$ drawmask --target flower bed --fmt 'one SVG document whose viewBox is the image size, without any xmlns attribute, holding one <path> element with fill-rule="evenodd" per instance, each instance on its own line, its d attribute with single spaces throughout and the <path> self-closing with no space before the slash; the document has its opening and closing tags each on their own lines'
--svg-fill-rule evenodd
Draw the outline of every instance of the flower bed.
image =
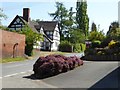
<svg viewBox="0 0 120 90">
<path fill-rule="evenodd" d="M 51 76 L 56 75 L 60 73 L 66 72 L 70 70 L 72 70 L 76 67 L 82 65 L 83 65 L 83 61 L 79 58 L 78 58 L 75 56 L 70 57 L 66 57 L 62 55 L 49 55 L 45 57 L 39 57 L 38 59 L 33 66 L 33 68 L 34 74 L 36 78 L 45 78 Z"/>
</svg>

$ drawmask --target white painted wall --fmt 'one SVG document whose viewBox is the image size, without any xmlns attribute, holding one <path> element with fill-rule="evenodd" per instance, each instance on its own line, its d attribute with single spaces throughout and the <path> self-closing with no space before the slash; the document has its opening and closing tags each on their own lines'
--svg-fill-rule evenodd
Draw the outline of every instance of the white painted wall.
<svg viewBox="0 0 120 90">
<path fill-rule="evenodd" d="M 54 32 L 53 35 L 53 40 L 54 44 L 53 42 L 51 49 L 53 51 L 57 51 L 60 43 L 60 36 L 58 26 L 57 24 Z"/>
<path fill-rule="evenodd" d="M 53 34 L 53 42 L 51 46 L 51 50 L 53 51 L 57 51 L 60 43 L 60 36 L 58 26 L 57 24 Z M 39 49 L 46 49 L 46 48 L 45 44 L 44 47 L 41 47 L 41 44 L 38 40 L 37 44 L 38 42 L 38 45 L 35 45 L 34 48 Z M 49 40 L 45 38 L 44 38 L 43 42 L 49 42 Z M 41 28 L 40 31 L 40 33 L 44 34 L 43 33 L 43 28 Z M 49 45 L 49 47 L 50 47 L 50 46 Z"/>
</svg>

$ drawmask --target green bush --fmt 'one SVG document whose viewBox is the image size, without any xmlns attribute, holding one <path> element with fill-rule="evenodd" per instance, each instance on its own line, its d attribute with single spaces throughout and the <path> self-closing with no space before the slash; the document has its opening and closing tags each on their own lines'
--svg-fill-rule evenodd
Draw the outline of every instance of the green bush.
<svg viewBox="0 0 120 90">
<path fill-rule="evenodd" d="M 97 53 L 96 49 L 90 48 L 85 50 L 85 55 L 96 55 Z"/>
<path fill-rule="evenodd" d="M 25 54 L 29 56 L 32 56 L 33 54 L 33 45 L 31 44 L 26 44 L 25 49 Z"/>
<path fill-rule="evenodd" d="M 92 48 L 100 47 L 101 41 L 97 40 L 94 40 L 92 43 Z"/>
<path fill-rule="evenodd" d="M 21 29 L 23 30 L 19 31 L 20 34 L 24 34 L 26 36 L 25 45 L 26 43 L 25 49 L 25 53 L 26 55 L 31 56 L 32 54 L 33 49 L 33 45 L 36 45 L 37 43 L 37 41 L 42 41 L 43 39 L 43 35 L 35 32 L 27 25 L 26 25 Z"/>
<path fill-rule="evenodd" d="M 81 51 L 85 51 L 86 49 L 86 45 L 82 43 L 81 44 L 82 48 Z"/>
<path fill-rule="evenodd" d="M 78 42 L 77 44 L 74 44 L 74 52 L 81 52 L 82 47 L 81 46 Z"/>
<path fill-rule="evenodd" d="M 72 52 L 72 44 L 67 41 L 61 41 L 60 45 L 59 46 L 59 50 L 63 52 Z"/>
<path fill-rule="evenodd" d="M 81 43 L 76 43 L 78 44 L 74 44 L 74 52 L 79 52 L 77 53 L 85 51 L 86 47 L 85 44 Z"/>
</svg>

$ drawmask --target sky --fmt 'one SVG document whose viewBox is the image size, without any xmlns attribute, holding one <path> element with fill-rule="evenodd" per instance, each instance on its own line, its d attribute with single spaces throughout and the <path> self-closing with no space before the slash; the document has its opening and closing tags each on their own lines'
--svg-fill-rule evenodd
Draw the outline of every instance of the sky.
<svg viewBox="0 0 120 90">
<path fill-rule="evenodd" d="M 16 15 L 18 15 L 22 16 L 23 14 L 22 12 L 23 8 L 30 8 L 30 18 L 33 19 L 37 19 L 49 21 L 52 20 L 52 16 L 51 18 L 48 13 L 54 12 L 56 11 L 55 2 L 58 1 L 58 0 L 43 0 L 45 1 L 32 0 L 26 1 L 28 0 L 23 0 L 19 1 L 19 0 L 17 2 L 13 0 L 9 1 L 7 0 L 3 0 L 5 1 L 0 2 L 0 7 L 2 7 L 3 11 L 3 13 L 7 15 L 8 18 L 6 20 L 2 20 L 2 24 L 6 26 L 8 26 L 12 20 L 13 20 Z M 89 24 L 89 28 L 91 28 L 92 21 L 93 22 L 95 22 L 98 28 L 99 25 L 99 30 L 103 30 L 105 34 L 107 32 L 109 27 L 110 23 L 114 21 L 118 21 L 118 1 L 120 0 L 87 0 L 87 13 L 89 17 L 90 21 Z M 59 0 L 60 1 L 58 2 L 63 2 L 63 3 L 68 10 L 71 7 L 73 7 L 75 12 L 76 5 L 76 1 L 74 0 L 68 0 L 67 2 L 64 0 Z"/>
</svg>

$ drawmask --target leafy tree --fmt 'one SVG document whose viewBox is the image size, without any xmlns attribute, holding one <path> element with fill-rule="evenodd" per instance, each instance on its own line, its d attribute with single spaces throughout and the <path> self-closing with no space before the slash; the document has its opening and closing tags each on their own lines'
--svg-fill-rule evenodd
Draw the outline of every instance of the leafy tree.
<svg viewBox="0 0 120 90">
<path fill-rule="evenodd" d="M 93 22 L 91 27 L 91 31 L 97 31 L 97 28 L 95 23 Z"/>
<path fill-rule="evenodd" d="M 105 37 L 104 33 L 102 32 L 104 31 L 93 31 L 91 32 L 90 33 L 90 34 L 88 38 L 90 38 L 88 39 L 92 41 L 97 40 L 102 41 Z"/>
<path fill-rule="evenodd" d="M 74 12 L 73 11 L 73 7 L 70 7 L 69 11 L 68 12 L 68 16 L 67 14 L 68 18 L 67 17 L 64 23 L 66 29 L 71 29 L 73 24 L 75 23 L 74 19 L 75 20 L 74 18 L 76 17 L 72 16 L 76 13 Z"/>
<path fill-rule="evenodd" d="M 21 31 L 19 31 L 19 33 L 24 34 L 25 34 L 26 38 L 25 44 L 26 42 L 25 50 L 25 54 L 27 54 L 29 56 L 33 55 L 32 54 L 33 46 L 37 44 L 37 41 L 42 41 L 43 40 L 43 36 L 42 35 L 37 33 L 33 31 L 32 30 L 28 25 L 25 25 L 24 29 L 23 27 Z"/>
<path fill-rule="evenodd" d="M 116 34 L 114 33 L 116 33 L 116 28 L 119 28 L 119 23 L 115 21 L 114 23 L 113 21 L 109 27 L 109 31 L 108 29 L 107 36 L 108 36 L 112 33 Z"/>
<path fill-rule="evenodd" d="M 77 43 L 81 43 L 85 41 L 85 36 L 83 32 L 81 31 L 83 30 L 76 29 L 72 29 L 70 32 L 70 36 L 69 41 L 74 44 Z"/>
<path fill-rule="evenodd" d="M 108 44 L 111 40 L 120 41 L 120 32 L 119 23 L 117 22 L 112 22 L 109 27 L 109 29 L 107 33 L 106 37 L 103 42 L 104 46 L 107 46 Z"/>
<path fill-rule="evenodd" d="M 71 8 L 68 10 L 66 8 L 63 3 L 57 2 L 56 1 L 56 5 L 57 11 L 56 9 L 55 13 L 49 13 L 50 16 L 53 17 L 53 20 L 57 20 L 59 23 L 59 27 L 61 38 L 61 40 L 65 40 L 66 36 L 68 38 L 69 29 L 71 29 L 74 23 L 74 17 L 73 16 L 75 12 L 73 12 L 73 7 L 69 7 Z"/>
<path fill-rule="evenodd" d="M 116 28 L 115 30 L 110 33 L 108 33 L 110 34 L 106 37 L 109 38 L 109 40 L 115 40 L 120 41 L 120 28 Z"/>
<path fill-rule="evenodd" d="M 89 19 L 87 13 L 87 1 L 85 0 L 80 0 L 82 1 L 77 0 L 76 7 L 76 12 L 77 10 L 76 15 L 76 19 L 77 27 L 82 30 L 83 30 L 84 35 L 85 33 L 86 39 L 88 35 L 89 23 Z"/>
<path fill-rule="evenodd" d="M 3 12 L 2 8 L 0 8 L 0 24 L 1 26 L 1 21 L 2 19 L 6 19 L 7 17 Z"/>
<path fill-rule="evenodd" d="M 49 13 L 50 16 L 53 17 L 53 20 L 57 20 L 59 23 L 60 34 L 61 36 L 62 32 L 64 29 L 65 28 L 64 25 L 65 20 L 67 17 L 68 10 L 66 9 L 63 3 L 57 2 L 56 1 L 56 6 L 57 10 L 53 13 Z"/>
</svg>

